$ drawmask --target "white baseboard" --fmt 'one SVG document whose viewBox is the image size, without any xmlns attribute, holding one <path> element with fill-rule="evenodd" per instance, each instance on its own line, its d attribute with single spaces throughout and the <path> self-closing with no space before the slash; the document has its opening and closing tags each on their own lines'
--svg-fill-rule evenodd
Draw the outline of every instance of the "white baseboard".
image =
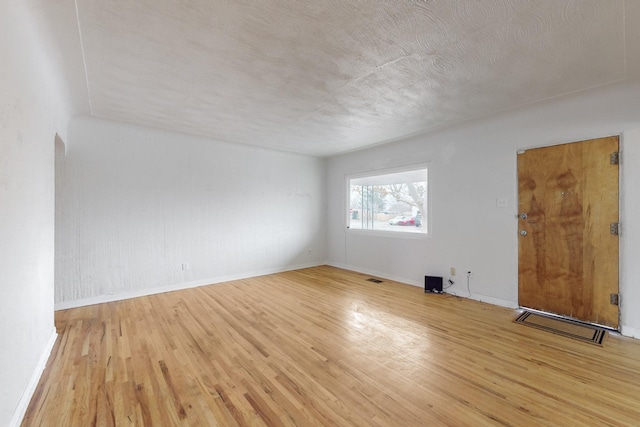
<svg viewBox="0 0 640 427">
<path fill-rule="evenodd" d="M 371 270 L 362 269 L 357 267 L 336 263 L 327 262 L 326 264 L 339 268 L 345 269 L 356 272 L 382 278 L 423 288 L 424 284 L 423 282 L 397 276 L 389 275 L 385 273 Z M 464 294 L 461 293 L 456 295 L 462 298 L 467 298 L 482 302 L 485 302 L 494 305 L 510 308 L 517 308 L 518 304 L 515 302 L 477 294 L 468 295 L 465 290 Z"/>
<path fill-rule="evenodd" d="M 46 346 L 42 353 L 26 388 L 20 400 L 9 425 L 11 427 L 17 427 L 21 424 L 34 393 L 51 354 L 52 350 L 57 338 L 57 333 L 54 327 Z"/>
<path fill-rule="evenodd" d="M 631 337 L 636 339 L 640 339 L 640 329 L 626 326 L 622 324 L 620 331 L 620 333 L 624 336 Z"/>
<path fill-rule="evenodd" d="M 472 294 L 470 298 L 478 301 L 488 303 L 493 305 L 505 307 L 514 309 L 520 306 L 515 302 L 510 301 L 492 297 L 481 295 L 476 295 Z"/>
<path fill-rule="evenodd" d="M 419 287 L 423 287 L 425 285 L 421 282 L 417 281 L 404 277 L 391 275 L 383 272 L 366 269 L 362 269 L 358 267 L 338 263 L 327 262 L 324 264 L 351 271 L 376 277 L 394 281 Z"/>
<path fill-rule="evenodd" d="M 261 276 L 271 274 L 323 265 L 324 263 L 314 263 L 295 265 L 285 267 L 261 270 L 235 275 L 231 275 L 180 283 L 172 285 L 160 287 L 148 288 L 109 295 L 105 295 L 69 301 L 56 302 L 54 305 L 54 310 L 60 310 L 79 307 L 111 302 L 156 294 L 197 287 Z"/>
</svg>

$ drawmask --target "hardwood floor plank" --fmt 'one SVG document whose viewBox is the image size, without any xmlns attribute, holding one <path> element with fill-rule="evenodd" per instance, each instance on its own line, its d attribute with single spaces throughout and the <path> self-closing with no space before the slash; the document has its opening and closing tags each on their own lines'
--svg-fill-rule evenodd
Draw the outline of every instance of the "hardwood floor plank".
<svg viewBox="0 0 640 427">
<path fill-rule="evenodd" d="M 520 426 L 524 425 L 621 426 L 637 425 L 640 418 L 640 342 L 613 334 L 602 348 L 513 323 L 516 311 L 465 299 L 424 293 L 420 288 L 389 281 L 377 284 L 365 281 L 366 275 L 324 266 L 56 312 L 56 321 L 59 337 L 25 417 L 22 426 L 358 426 L 487 425 Z"/>
</svg>

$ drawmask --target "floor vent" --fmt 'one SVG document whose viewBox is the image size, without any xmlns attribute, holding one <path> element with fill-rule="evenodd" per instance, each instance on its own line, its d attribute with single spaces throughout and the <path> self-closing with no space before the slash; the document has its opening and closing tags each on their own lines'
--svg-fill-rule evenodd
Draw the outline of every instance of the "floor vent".
<svg viewBox="0 0 640 427">
<path fill-rule="evenodd" d="M 375 283 L 381 283 L 384 281 L 374 278 L 369 278 L 365 280 L 367 280 L 367 281 Z"/>
</svg>

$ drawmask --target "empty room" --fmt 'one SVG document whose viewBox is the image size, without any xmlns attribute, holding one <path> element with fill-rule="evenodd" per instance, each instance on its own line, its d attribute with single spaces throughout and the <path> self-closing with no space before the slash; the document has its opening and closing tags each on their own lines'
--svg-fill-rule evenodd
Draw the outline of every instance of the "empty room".
<svg viewBox="0 0 640 427">
<path fill-rule="evenodd" d="M 0 12 L 0 356 L 0 426 L 596 426 L 631 426 L 640 424 L 640 25 L 640 2 L 633 0 L 183 0 L 2 0 Z"/>
</svg>

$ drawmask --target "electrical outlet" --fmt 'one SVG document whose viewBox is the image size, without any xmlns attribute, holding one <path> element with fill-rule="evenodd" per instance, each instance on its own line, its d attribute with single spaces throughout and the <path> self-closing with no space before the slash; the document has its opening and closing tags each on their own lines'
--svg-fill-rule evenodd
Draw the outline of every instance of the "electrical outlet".
<svg viewBox="0 0 640 427">
<path fill-rule="evenodd" d="M 190 267 L 189 264 L 190 263 L 182 263 L 181 265 L 182 271 L 188 271 Z"/>
<path fill-rule="evenodd" d="M 455 276 L 456 274 L 456 269 L 455 267 L 451 267 L 450 270 L 450 274 L 451 276 Z"/>
</svg>

